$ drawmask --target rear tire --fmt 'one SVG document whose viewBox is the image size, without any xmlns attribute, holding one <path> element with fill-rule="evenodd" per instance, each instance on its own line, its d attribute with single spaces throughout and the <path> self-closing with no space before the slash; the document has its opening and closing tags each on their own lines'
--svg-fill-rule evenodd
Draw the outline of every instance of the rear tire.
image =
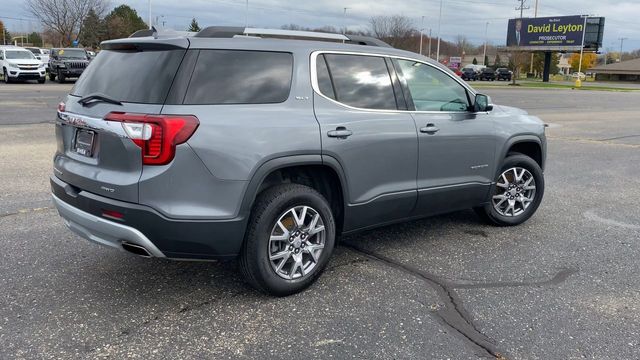
<svg viewBox="0 0 640 360">
<path fill-rule="evenodd" d="M 302 291 L 313 283 L 321 274 L 328 262 L 334 247 L 336 227 L 331 209 L 326 199 L 313 188 L 297 184 L 284 184 L 270 188 L 259 195 L 252 210 L 239 261 L 241 270 L 248 283 L 258 290 L 267 294 L 278 296 L 286 296 Z"/>
<path fill-rule="evenodd" d="M 474 208 L 475 212 L 486 222 L 499 226 L 514 226 L 524 223 L 535 213 L 541 202 L 544 194 L 544 179 L 542 169 L 532 158 L 519 154 L 508 155 L 505 159 L 496 179 L 496 183 L 491 188 L 489 202 L 483 206 Z M 514 208 L 509 210 L 513 202 Z M 517 175 L 522 173 L 519 180 Z"/>
</svg>

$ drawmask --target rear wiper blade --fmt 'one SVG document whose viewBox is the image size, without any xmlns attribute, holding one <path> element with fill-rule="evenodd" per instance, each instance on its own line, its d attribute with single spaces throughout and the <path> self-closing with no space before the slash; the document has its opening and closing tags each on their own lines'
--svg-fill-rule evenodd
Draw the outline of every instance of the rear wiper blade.
<svg viewBox="0 0 640 360">
<path fill-rule="evenodd" d="M 78 102 L 84 106 L 86 106 L 86 105 L 97 101 L 110 103 L 118 105 L 122 105 L 122 104 L 119 100 L 111 98 L 106 95 L 99 93 L 92 93 L 81 98 Z"/>
</svg>

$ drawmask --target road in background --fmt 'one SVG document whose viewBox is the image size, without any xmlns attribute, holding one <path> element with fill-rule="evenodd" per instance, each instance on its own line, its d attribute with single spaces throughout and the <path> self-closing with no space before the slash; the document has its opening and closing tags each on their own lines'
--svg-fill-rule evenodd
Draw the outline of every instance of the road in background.
<svg viewBox="0 0 640 360">
<path fill-rule="evenodd" d="M 562 90 L 482 89 L 498 103 L 526 108 L 550 124 L 545 198 L 537 214 L 522 227 L 498 228 L 482 224 L 471 210 L 388 227 L 345 238 L 322 278 L 307 291 L 287 298 L 268 298 L 245 286 L 234 263 L 198 263 L 143 259 L 92 244 L 70 233 L 49 203 L 48 179 L 55 142 L 51 123 L 57 102 L 71 86 L 52 84 L 0 85 L 0 121 L 6 126 L 0 126 L 0 321 L 0 358 L 180 358 L 184 359 L 263 358 L 469 359 L 493 357 L 497 352 L 509 359 L 640 358 L 640 147 L 640 94 Z"/>
</svg>

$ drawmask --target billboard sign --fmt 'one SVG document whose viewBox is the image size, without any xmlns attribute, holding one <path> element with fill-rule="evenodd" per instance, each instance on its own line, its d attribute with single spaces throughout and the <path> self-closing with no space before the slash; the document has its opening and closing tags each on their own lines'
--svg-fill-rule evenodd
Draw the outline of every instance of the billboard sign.
<svg viewBox="0 0 640 360">
<path fill-rule="evenodd" d="M 460 57 L 450 57 L 449 64 L 449 66 L 455 68 L 459 69 L 462 62 L 462 58 Z"/>
<path fill-rule="evenodd" d="M 597 36 L 597 34 L 602 34 L 602 29 L 604 25 L 604 18 L 588 18 L 586 32 L 584 27 L 585 19 L 579 15 L 574 16 L 547 17 L 541 18 L 528 18 L 510 19 L 508 23 L 507 42 L 507 47 L 541 47 L 550 48 L 554 47 L 581 46 L 583 33 L 590 35 L 595 32 L 595 36 L 585 36 L 585 47 L 597 50 L 601 45 L 602 38 Z"/>
</svg>

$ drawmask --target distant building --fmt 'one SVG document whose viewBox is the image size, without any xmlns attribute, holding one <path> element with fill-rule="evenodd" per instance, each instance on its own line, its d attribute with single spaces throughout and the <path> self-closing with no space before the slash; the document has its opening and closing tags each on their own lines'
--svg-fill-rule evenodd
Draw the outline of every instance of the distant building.
<svg viewBox="0 0 640 360">
<path fill-rule="evenodd" d="M 640 58 L 636 59 L 603 65 L 598 66 L 591 69 L 588 71 L 596 74 L 596 80 L 609 81 L 640 81 Z"/>
</svg>

